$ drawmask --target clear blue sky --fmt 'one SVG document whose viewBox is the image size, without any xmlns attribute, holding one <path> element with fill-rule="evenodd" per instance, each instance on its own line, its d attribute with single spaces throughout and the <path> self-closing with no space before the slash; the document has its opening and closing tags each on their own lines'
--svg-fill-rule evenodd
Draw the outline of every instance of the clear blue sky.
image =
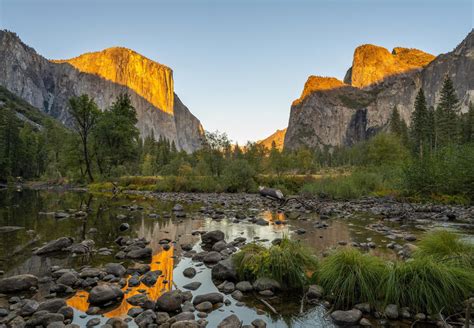
<svg viewBox="0 0 474 328">
<path fill-rule="evenodd" d="M 112 0 L 108 1 L 50 0 L 0 0 L 0 26 L 16 32 L 25 42 L 47 58 L 67 58 L 113 46 L 125 46 L 174 69 L 175 89 L 182 100 L 201 121 L 206 129 L 225 131 L 231 138 L 240 142 L 260 139 L 287 125 L 291 102 L 298 97 L 308 76 L 312 74 L 336 77 L 342 79 L 351 62 L 354 48 L 361 44 L 372 43 L 391 49 L 395 46 L 415 47 L 437 55 L 452 50 L 473 27 L 473 0 L 412 0 L 386 1 L 382 0 L 324 1 L 284 1 L 178 0 L 166 1 Z"/>
</svg>

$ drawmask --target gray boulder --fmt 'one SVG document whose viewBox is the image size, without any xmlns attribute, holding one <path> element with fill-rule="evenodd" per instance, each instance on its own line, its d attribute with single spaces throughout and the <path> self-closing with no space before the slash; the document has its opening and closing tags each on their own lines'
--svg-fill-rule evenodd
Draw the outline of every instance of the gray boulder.
<svg viewBox="0 0 474 328">
<path fill-rule="evenodd" d="M 217 327 L 220 328 L 240 328 L 242 324 L 241 320 L 234 314 L 231 315 L 227 317 L 219 323 Z"/>
<path fill-rule="evenodd" d="M 211 231 L 201 235 L 201 239 L 204 244 L 213 245 L 218 242 L 224 240 L 225 236 L 224 232 L 223 232 L 219 230 L 214 230 L 216 231 Z"/>
<path fill-rule="evenodd" d="M 217 292 L 212 292 L 210 293 L 204 294 L 195 296 L 193 300 L 193 305 L 196 305 L 206 301 L 208 301 L 213 304 L 219 303 L 223 303 L 224 300 L 224 296 L 221 294 Z"/>
<path fill-rule="evenodd" d="M 124 295 L 123 291 L 119 288 L 115 286 L 109 285 L 97 285 L 90 291 L 88 300 L 91 305 L 103 305 L 109 303 L 115 303 L 120 301 L 123 299 Z"/>
<path fill-rule="evenodd" d="M 214 266 L 213 267 L 211 271 L 212 279 L 219 281 L 237 281 L 237 273 L 235 267 L 231 258 L 229 258 L 219 262 Z"/>
<path fill-rule="evenodd" d="M 362 318 L 362 314 L 361 310 L 353 309 L 348 311 L 344 311 L 338 310 L 331 313 L 331 317 L 336 324 L 342 326 L 352 326 L 358 324 L 359 320 Z"/>
<path fill-rule="evenodd" d="M 156 302 L 155 309 L 157 311 L 172 312 L 176 312 L 180 310 L 181 310 L 181 304 L 182 304 L 184 300 L 181 291 L 177 290 L 173 290 L 173 291 L 166 292 L 159 297 Z"/>
<path fill-rule="evenodd" d="M 0 293 L 9 293 L 22 291 L 26 291 L 33 287 L 36 288 L 38 285 L 38 279 L 36 276 L 29 274 L 23 274 L 1 279 L 0 280 Z"/>
<path fill-rule="evenodd" d="M 47 254 L 49 253 L 62 251 L 67 248 L 71 246 L 73 243 L 73 239 L 69 237 L 62 237 L 55 240 L 53 240 L 49 242 L 35 251 L 34 254 L 39 255 Z"/>
</svg>

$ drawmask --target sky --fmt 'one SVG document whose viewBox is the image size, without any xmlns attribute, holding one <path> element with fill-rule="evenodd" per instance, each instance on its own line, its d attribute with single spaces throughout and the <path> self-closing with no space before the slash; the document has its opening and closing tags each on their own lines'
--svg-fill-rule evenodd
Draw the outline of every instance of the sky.
<svg viewBox="0 0 474 328">
<path fill-rule="evenodd" d="M 175 91 L 183 102 L 201 122 L 206 130 L 226 132 L 232 140 L 240 144 L 265 138 L 276 130 L 287 126 L 292 101 L 299 97 L 308 75 L 334 76 L 342 80 L 351 63 L 354 49 L 361 44 L 370 43 L 391 49 L 396 46 L 417 48 L 436 55 L 450 51 L 473 29 L 473 0 L 345 0 L 285 0 L 185 0 L 162 1 L 158 0 L 0 0 L 0 28 L 16 32 L 25 43 L 35 48 L 37 52 L 50 59 L 64 59 L 114 46 L 125 46 L 172 68 L 174 73 Z"/>
</svg>

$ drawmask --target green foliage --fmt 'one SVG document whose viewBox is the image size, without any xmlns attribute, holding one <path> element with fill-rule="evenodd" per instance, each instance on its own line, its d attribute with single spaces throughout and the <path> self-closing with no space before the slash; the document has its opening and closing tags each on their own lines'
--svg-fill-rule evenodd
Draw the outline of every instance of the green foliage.
<svg viewBox="0 0 474 328">
<path fill-rule="evenodd" d="M 417 244 L 418 248 L 415 253 L 415 257 L 419 258 L 432 257 L 441 262 L 453 264 L 474 268 L 474 245 L 462 240 L 456 233 L 445 230 L 436 230 L 424 236 Z"/>
<path fill-rule="evenodd" d="M 356 249 L 348 248 L 342 248 L 336 250 L 322 261 L 318 272 L 320 285 L 326 290 L 330 292 L 334 300 L 334 304 L 336 308 L 350 309 L 354 304 L 361 302 L 368 302 L 373 305 L 380 295 L 379 287 L 381 284 L 387 268 L 383 261 L 377 257 L 362 253 Z"/>
<path fill-rule="evenodd" d="M 459 141 L 459 120 L 458 116 L 459 112 L 459 101 L 456 95 L 452 80 L 446 75 L 441 92 L 441 97 L 436 112 L 436 123 L 437 145 L 448 145 Z"/>
<path fill-rule="evenodd" d="M 408 157 L 408 152 L 406 148 L 402 143 L 402 139 L 393 134 L 379 133 L 370 140 L 367 145 L 367 161 L 372 165 L 380 166 L 383 165 L 393 165 L 401 162 Z"/>
<path fill-rule="evenodd" d="M 223 177 L 223 181 L 226 187 L 226 190 L 230 192 L 239 192 L 252 191 L 256 189 L 255 178 L 256 174 L 254 170 L 246 160 L 242 159 L 237 159 L 230 162 L 224 170 Z"/>
<path fill-rule="evenodd" d="M 415 101 L 415 106 L 414 110 L 412 114 L 412 122 L 410 132 L 413 144 L 414 151 L 419 157 L 423 157 L 423 155 L 431 150 L 431 146 L 432 142 L 430 138 L 431 133 L 430 129 L 429 129 L 431 125 L 430 120 L 431 115 L 429 113 L 427 106 L 426 99 L 424 94 L 423 89 L 420 88 Z"/>
<path fill-rule="evenodd" d="M 305 286 L 309 280 L 308 276 L 317 269 L 317 261 L 315 257 L 308 248 L 302 245 L 300 241 L 292 240 L 285 237 L 279 244 L 271 246 L 267 248 L 255 243 L 248 244 L 241 248 L 241 250 L 234 255 L 233 258 L 238 274 L 241 279 L 246 279 L 253 281 L 258 278 L 263 277 L 271 278 L 277 281 L 285 288 L 296 288 Z"/>
<path fill-rule="evenodd" d="M 384 285 L 385 299 L 386 303 L 393 303 L 402 306 L 406 306 L 416 311 L 432 314 L 436 314 L 442 311 L 445 313 L 453 313 L 474 291 L 474 273 L 472 269 L 466 269 L 441 262 L 432 258 L 427 256 L 423 256 L 407 262 L 396 262 L 386 273 L 384 280 Z"/>
</svg>

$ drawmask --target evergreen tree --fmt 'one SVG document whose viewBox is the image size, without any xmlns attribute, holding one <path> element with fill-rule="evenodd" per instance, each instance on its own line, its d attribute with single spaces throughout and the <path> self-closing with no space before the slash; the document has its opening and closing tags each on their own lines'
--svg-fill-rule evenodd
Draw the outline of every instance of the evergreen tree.
<svg viewBox="0 0 474 328">
<path fill-rule="evenodd" d="M 474 142 L 474 104 L 470 102 L 469 107 L 469 109 L 467 113 L 463 114 L 462 119 L 462 141 L 463 143 L 467 143 Z"/>
<path fill-rule="evenodd" d="M 459 110 L 459 102 L 451 79 L 447 75 L 442 86 L 440 101 L 436 111 L 436 134 L 437 144 L 442 146 L 453 143 L 457 143 L 459 140 L 459 122 L 458 118 Z"/>
<path fill-rule="evenodd" d="M 420 88 L 415 101 L 415 108 L 412 114 L 412 123 L 410 133 L 412 140 L 415 153 L 422 157 L 429 147 L 429 133 L 428 129 L 429 123 L 429 116 L 426 101 L 423 90 Z"/>
<path fill-rule="evenodd" d="M 391 132 L 398 136 L 401 136 L 402 132 L 401 121 L 402 121 L 400 115 L 396 106 L 394 106 L 394 107 L 391 114 L 390 121 L 390 132 Z"/>
</svg>

